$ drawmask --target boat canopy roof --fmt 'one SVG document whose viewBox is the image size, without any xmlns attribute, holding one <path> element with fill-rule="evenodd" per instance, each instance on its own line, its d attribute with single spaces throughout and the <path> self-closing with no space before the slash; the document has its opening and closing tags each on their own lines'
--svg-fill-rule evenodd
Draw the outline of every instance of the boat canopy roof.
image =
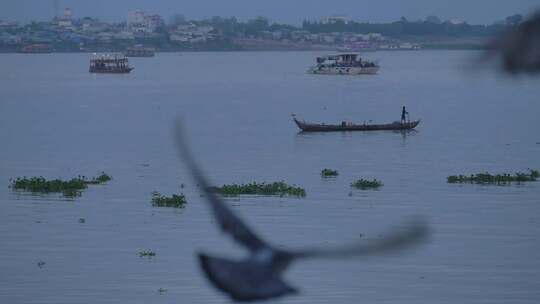
<svg viewBox="0 0 540 304">
<path fill-rule="evenodd" d="M 357 60 L 360 56 L 360 54 L 356 53 L 343 53 L 341 54 L 335 54 L 318 57 L 318 61 L 330 60 L 341 61 L 349 62 L 353 61 L 357 61 Z"/>
<path fill-rule="evenodd" d="M 331 54 L 327 56 L 330 57 L 338 57 L 355 56 L 360 56 L 360 54 L 358 53 L 339 53 L 337 54 Z"/>
<path fill-rule="evenodd" d="M 92 59 L 125 59 L 126 57 L 121 53 L 93 53 L 92 55 Z"/>
<path fill-rule="evenodd" d="M 91 61 L 108 62 L 127 62 L 128 60 L 123 54 L 119 53 L 94 53 L 92 56 Z"/>
</svg>

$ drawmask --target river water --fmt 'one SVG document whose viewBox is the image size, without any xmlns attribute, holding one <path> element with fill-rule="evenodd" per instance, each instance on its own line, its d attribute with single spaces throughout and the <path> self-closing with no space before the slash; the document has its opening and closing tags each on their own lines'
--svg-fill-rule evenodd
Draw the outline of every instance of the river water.
<svg viewBox="0 0 540 304">
<path fill-rule="evenodd" d="M 226 201 L 260 233 L 278 246 L 332 245 L 373 237 L 413 215 L 425 216 L 434 230 L 428 242 L 404 253 L 342 261 L 311 261 L 294 264 L 285 278 L 302 293 L 272 303 L 540 303 L 540 182 L 508 186 L 447 185 L 447 175 L 485 171 L 512 172 L 540 167 L 540 86 L 537 79 L 511 79 L 471 65 L 471 59 L 479 53 L 455 51 L 373 52 L 368 57 L 380 60 L 380 75 L 353 77 L 310 75 L 304 73 L 320 53 L 302 52 L 174 53 L 129 59 L 135 69 L 130 75 L 94 75 L 87 73 L 89 54 L 0 54 L 0 303 L 226 303 L 231 302 L 210 286 L 197 267 L 195 253 L 201 250 L 228 257 L 240 257 L 244 252 L 217 231 L 208 209 L 177 154 L 171 130 L 177 117 L 183 121 L 196 157 L 214 184 L 283 180 L 306 188 L 307 198 L 248 197 Z M 106 185 L 92 186 L 75 200 L 63 200 L 56 195 L 38 196 L 12 192 L 8 179 L 19 176 L 72 177 L 81 174 L 92 177 L 103 170 L 115 178 Z M 338 122 L 342 120 L 384 122 L 398 121 L 402 105 L 406 105 L 412 119 L 423 119 L 416 132 L 403 134 L 391 132 L 299 134 L 289 115 L 293 113 L 309 121 Z M 183 192 L 189 201 L 185 209 L 153 208 L 150 201 L 153 190 L 166 194 Z M 350 183 L 357 178 L 378 178 L 385 184 L 379 191 L 351 190 Z M 340 176 L 324 181 L 319 175 L 322 168 L 338 169 Z M 147 248 L 156 252 L 155 258 L 140 258 L 137 253 Z"/>
</svg>

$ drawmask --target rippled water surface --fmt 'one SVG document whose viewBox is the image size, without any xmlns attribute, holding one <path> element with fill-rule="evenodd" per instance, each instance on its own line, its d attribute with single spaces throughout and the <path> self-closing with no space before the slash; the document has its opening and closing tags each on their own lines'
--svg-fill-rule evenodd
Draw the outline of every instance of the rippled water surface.
<svg viewBox="0 0 540 304">
<path fill-rule="evenodd" d="M 171 132 L 176 117 L 182 117 L 197 157 L 214 184 L 283 180 L 306 188 L 307 198 L 249 197 L 227 201 L 261 233 L 278 246 L 326 245 L 373 237 L 406 217 L 418 214 L 427 216 L 434 230 L 429 242 L 404 254 L 345 261 L 312 261 L 295 264 L 285 278 L 301 290 L 301 295 L 280 299 L 275 303 L 539 303 L 540 295 L 540 182 L 509 186 L 450 185 L 445 182 L 448 175 L 483 171 L 510 172 L 540 167 L 540 87 L 538 79 L 511 80 L 488 71 L 476 72 L 466 66 L 474 52 L 418 51 L 368 54 L 383 65 L 379 76 L 337 77 L 304 74 L 319 53 L 295 52 L 157 54 L 156 58 L 129 59 L 136 69 L 129 75 L 89 75 L 87 54 L 0 55 L 0 303 L 229 303 L 227 299 L 210 287 L 196 266 L 195 251 L 202 250 L 237 258 L 244 253 L 228 239 L 220 235 L 176 151 Z M 80 174 L 92 176 L 103 170 L 115 177 L 109 184 L 91 187 L 73 202 L 53 196 L 34 196 L 9 190 L 9 178 L 20 176 L 72 177 Z M 402 104 L 407 106 L 412 118 L 423 119 L 416 132 L 402 134 L 393 132 L 300 134 L 290 118 L 292 112 L 307 120 L 333 122 L 344 120 L 386 122 L 398 120 Z M 184 192 L 189 202 L 185 209 L 152 208 L 150 200 L 153 189 L 166 194 Z M 378 191 L 351 191 L 349 184 L 360 177 L 381 179 L 385 185 Z M 322 180 L 319 173 L 325 167 L 337 169 L 341 173 L 336 179 Z M 149 259 L 136 255 L 141 249 L 154 249 L 156 257 Z"/>
</svg>

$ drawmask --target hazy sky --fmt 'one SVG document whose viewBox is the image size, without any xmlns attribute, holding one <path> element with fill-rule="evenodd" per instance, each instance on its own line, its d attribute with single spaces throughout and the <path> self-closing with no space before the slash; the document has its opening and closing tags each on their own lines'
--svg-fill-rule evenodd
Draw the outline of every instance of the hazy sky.
<svg viewBox="0 0 540 304">
<path fill-rule="evenodd" d="M 118 21 L 125 20 L 129 10 L 140 9 L 159 14 L 167 19 L 174 13 L 180 13 L 189 18 L 196 19 L 218 15 L 223 16 L 235 16 L 243 20 L 258 16 L 268 16 L 272 21 L 299 24 L 305 19 L 317 19 L 323 16 L 336 15 L 345 15 L 355 20 L 375 22 L 394 21 L 404 16 L 411 20 L 423 19 L 426 15 L 437 15 L 443 19 L 458 18 L 465 20 L 473 24 L 488 24 L 512 14 L 517 13 L 528 14 L 534 9 L 540 8 L 540 0 L 82 0 L 81 0 L 0 0 L 0 19 L 7 20 L 27 21 L 32 20 L 49 20 L 53 15 L 56 1 L 59 8 L 71 7 L 75 17 L 91 16 L 110 21 Z"/>
</svg>

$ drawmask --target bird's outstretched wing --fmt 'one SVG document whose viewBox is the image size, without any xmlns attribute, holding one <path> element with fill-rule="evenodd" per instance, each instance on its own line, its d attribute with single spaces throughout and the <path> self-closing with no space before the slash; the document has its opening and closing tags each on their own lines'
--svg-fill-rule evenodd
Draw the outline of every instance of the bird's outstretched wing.
<svg viewBox="0 0 540 304">
<path fill-rule="evenodd" d="M 409 223 L 397 228 L 393 231 L 375 239 L 366 241 L 361 243 L 357 243 L 346 246 L 334 248 L 315 248 L 290 252 L 294 258 L 339 258 L 383 254 L 392 252 L 407 248 L 426 240 L 429 235 L 429 229 L 427 224 L 423 220 L 417 219 Z"/>
<path fill-rule="evenodd" d="M 516 28 L 507 33 L 502 35 L 488 46 L 492 50 L 487 54 L 494 55 L 492 54 L 500 55 L 502 59 L 502 64 L 505 71 L 513 74 L 520 73 L 540 74 L 540 10 L 529 19 L 516 26 Z"/>
<path fill-rule="evenodd" d="M 237 242 L 243 245 L 253 252 L 261 248 L 270 247 L 259 237 L 236 215 L 226 205 L 211 189 L 209 184 L 202 172 L 196 164 L 189 148 L 180 122 L 177 121 L 175 133 L 176 139 L 181 157 L 185 162 L 193 177 L 204 193 L 206 198 L 210 204 L 214 215 L 220 226 L 223 231 L 230 234 Z"/>
</svg>

